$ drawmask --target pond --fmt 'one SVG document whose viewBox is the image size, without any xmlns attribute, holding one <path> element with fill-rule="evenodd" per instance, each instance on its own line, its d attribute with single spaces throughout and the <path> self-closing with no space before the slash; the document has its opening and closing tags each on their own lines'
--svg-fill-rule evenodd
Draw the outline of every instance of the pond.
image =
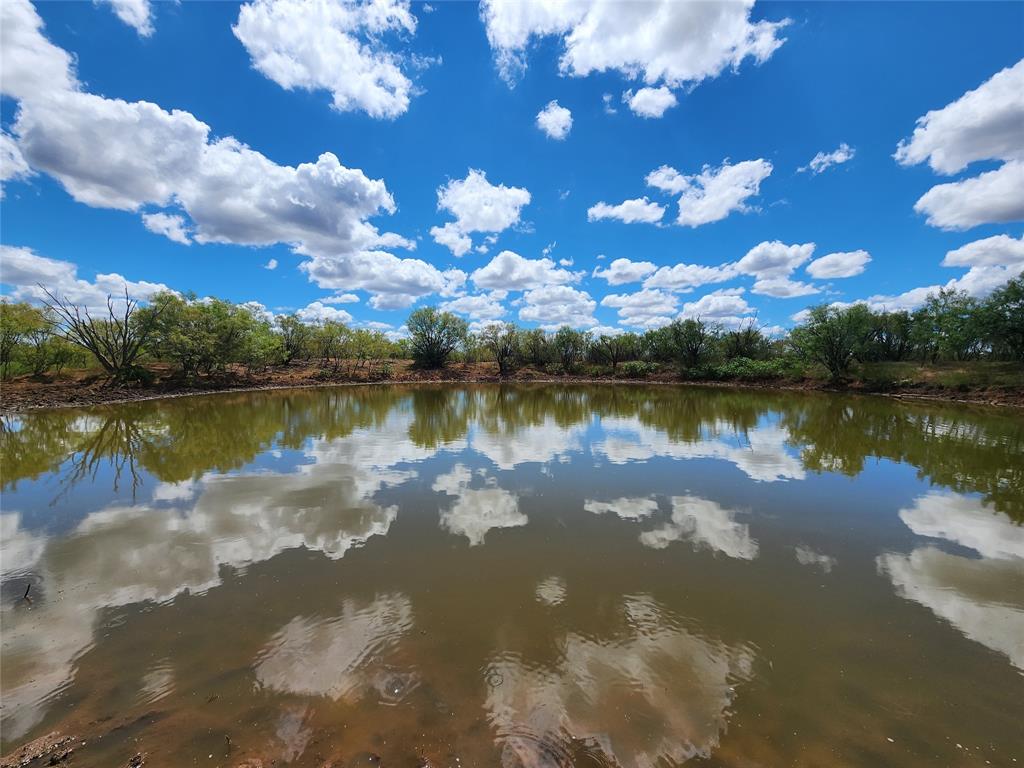
<svg viewBox="0 0 1024 768">
<path fill-rule="evenodd" d="M 139 752 L 149 765 L 621 766 L 1024 765 L 1024 419 L 1019 412 L 898 402 L 874 398 L 683 387 L 497 386 L 351 387 L 217 395 L 6 417 L 2 434 L 2 751 L 56 730 L 77 736 L 75 760 L 91 765 L 124 765 Z"/>
</svg>

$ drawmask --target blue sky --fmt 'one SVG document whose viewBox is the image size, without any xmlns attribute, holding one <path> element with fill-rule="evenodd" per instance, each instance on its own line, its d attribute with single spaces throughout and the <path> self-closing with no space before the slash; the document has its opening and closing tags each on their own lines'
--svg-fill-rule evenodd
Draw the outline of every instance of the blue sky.
<svg viewBox="0 0 1024 768">
<path fill-rule="evenodd" d="M 38 282 L 87 304 L 124 283 L 142 297 L 161 287 L 259 304 L 269 310 L 399 328 L 412 307 L 439 303 L 479 325 L 497 319 L 553 327 L 564 322 L 597 331 L 652 328 L 680 315 L 698 315 L 730 326 L 755 316 L 762 326 L 790 326 L 795 313 L 812 303 L 866 300 L 876 306 L 912 307 L 937 286 L 951 284 L 981 296 L 1024 267 L 1024 3 L 660 3 L 412 3 L 383 0 L 354 7 L 324 2 L 40 3 L 4 0 L 1 287 L 11 298 L 38 298 Z"/>
</svg>

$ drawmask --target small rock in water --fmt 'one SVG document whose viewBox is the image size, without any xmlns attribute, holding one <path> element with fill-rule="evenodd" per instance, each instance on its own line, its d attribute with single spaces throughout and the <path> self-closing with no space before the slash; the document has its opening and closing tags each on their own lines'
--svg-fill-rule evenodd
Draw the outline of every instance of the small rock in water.
<svg viewBox="0 0 1024 768">
<path fill-rule="evenodd" d="M 378 768 L 381 764 L 381 757 L 375 753 L 369 752 L 364 752 L 355 756 L 352 761 L 348 764 L 349 768 Z"/>
</svg>

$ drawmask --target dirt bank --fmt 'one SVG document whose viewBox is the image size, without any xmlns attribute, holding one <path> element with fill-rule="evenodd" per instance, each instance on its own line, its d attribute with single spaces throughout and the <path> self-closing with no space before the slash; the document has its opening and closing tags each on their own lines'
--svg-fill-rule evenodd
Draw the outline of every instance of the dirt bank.
<svg viewBox="0 0 1024 768">
<path fill-rule="evenodd" d="M 509 377 L 501 378 L 494 363 L 453 364 L 441 370 L 422 370 L 412 367 L 408 361 L 394 361 L 386 378 L 379 372 L 356 371 L 326 372 L 315 366 L 296 364 L 250 375 L 238 370 L 215 376 L 186 380 L 175 376 L 168 368 L 154 368 L 155 381 L 147 386 L 111 386 L 105 377 L 89 372 L 77 372 L 43 378 L 19 377 L 0 384 L 0 412 L 11 413 L 41 408 L 76 407 L 220 392 L 377 383 L 474 383 L 521 382 L 665 384 L 794 391 L 832 391 L 890 396 L 895 398 L 992 405 L 1024 408 L 1024 389 L 1011 387 L 971 386 L 951 388 L 924 381 L 910 386 L 868 385 L 856 381 L 841 385 L 814 379 L 757 381 L 693 381 L 684 379 L 674 372 L 659 372 L 643 379 L 632 379 L 617 375 L 553 375 L 531 368 L 522 368 Z"/>
</svg>

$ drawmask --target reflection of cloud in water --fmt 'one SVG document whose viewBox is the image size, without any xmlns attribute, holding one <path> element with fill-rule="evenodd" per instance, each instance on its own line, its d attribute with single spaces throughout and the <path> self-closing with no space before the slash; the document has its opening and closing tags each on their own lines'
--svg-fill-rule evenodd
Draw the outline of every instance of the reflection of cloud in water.
<svg viewBox="0 0 1024 768">
<path fill-rule="evenodd" d="M 174 689 L 174 671 L 169 661 L 164 659 L 151 668 L 142 678 L 138 700 L 142 705 L 150 705 L 172 693 Z"/>
<path fill-rule="evenodd" d="M 200 482 L 193 480 L 178 482 L 162 482 L 155 486 L 152 496 L 152 502 L 166 501 L 171 502 L 178 501 L 178 502 L 191 500 L 200 489 Z"/>
<path fill-rule="evenodd" d="M 158 507 L 113 507 L 89 514 L 70 535 L 47 540 L 19 528 L 17 515 L 2 514 L 4 567 L 32 568 L 42 583 L 33 610 L 4 610 L 3 726 L 9 738 L 18 738 L 42 719 L 49 701 L 73 679 L 75 661 L 92 646 L 95 617 L 104 608 L 147 601 L 164 602 L 185 591 L 202 592 L 219 584 L 221 566 L 241 567 L 269 559 L 287 549 L 302 546 L 336 559 L 376 535 L 387 534 L 398 508 L 379 506 L 370 499 L 385 486 L 401 483 L 415 476 L 412 470 L 394 470 L 392 465 L 418 461 L 435 454 L 406 440 L 357 433 L 345 439 L 313 441 L 305 456 L 313 462 L 298 466 L 293 473 L 262 473 L 247 475 L 209 475 L 196 482 L 198 495 L 191 510 L 165 504 Z M 185 498 L 182 485 L 165 493 L 164 498 Z"/>
<path fill-rule="evenodd" d="M 672 512 L 670 521 L 660 528 L 644 532 L 639 536 L 642 544 L 657 549 L 664 548 L 674 541 L 686 540 L 692 542 L 696 548 L 706 547 L 734 558 L 751 560 L 758 556 L 758 543 L 751 538 L 748 525 L 733 520 L 735 512 L 726 509 L 712 501 L 694 496 L 678 496 L 672 498 Z"/>
<path fill-rule="evenodd" d="M 949 622 L 967 637 L 1007 657 L 1019 669 L 1024 670 L 1024 549 L 1021 537 L 1022 529 L 978 499 L 952 493 L 932 492 L 916 499 L 913 506 L 900 512 L 901 519 L 918 535 L 944 539 L 979 552 L 981 559 L 950 554 L 932 546 L 919 547 L 908 555 L 895 553 L 883 554 L 878 559 L 878 569 L 889 577 L 899 595 L 927 607 L 937 616 Z"/>
<path fill-rule="evenodd" d="M 612 463 L 620 464 L 632 461 L 643 461 L 656 457 L 666 457 L 678 459 L 700 459 L 711 458 L 729 461 L 753 480 L 767 482 L 805 478 L 805 471 L 799 459 L 789 454 L 786 449 L 788 431 L 776 425 L 753 428 L 741 434 L 734 432 L 729 438 L 724 435 L 732 430 L 727 425 L 713 426 L 706 431 L 709 436 L 705 439 L 689 442 L 674 440 L 665 433 L 644 424 L 637 418 L 604 418 L 601 422 L 607 436 L 593 446 L 594 453 L 604 455 Z"/>
<path fill-rule="evenodd" d="M 658 504 L 655 498 L 641 497 L 628 498 L 624 497 L 608 502 L 603 502 L 595 500 L 586 500 L 584 504 L 584 510 L 596 514 L 612 513 L 625 520 L 641 520 L 654 514 L 658 511 Z"/>
<path fill-rule="evenodd" d="M 819 552 L 805 545 L 797 545 L 795 548 L 795 556 L 798 563 L 806 566 L 819 568 L 825 573 L 830 573 L 832 569 L 837 563 L 836 558 Z"/>
<path fill-rule="evenodd" d="M 566 586 L 564 580 L 556 576 L 552 576 L 542 581 L 538 584 L 535 592 L 537 600 L 542 603 L 549 606 L 555 606 L 560 604 L 564 601 L 566 594 Z"/>
<path fill-rule="evenodd" d="M 7 578 L 31 571 L 44 552 L 47 538 L 21 527 L 21 515 L 15 512 L 6 512 L 0 515 L 0 574 Z"/>
<path fill-rule="evenodd" d="M 309 707 L 305 705 L 296 705 L 283 708 L 278 718 L 275 728 L 275 738 L 279 742 L 281 760 L 286 763 L 292 762 L 300 757 L 304 752 L 313 734 L 312 729 L 307 723 Z"/>
<path fill-rule="evenodd" d="M 394 594 L 375 598 L 369 605 L 361 605 L 352 600 L 346 600 L 339 615 L 332 617 L 296 617 L 277 632 L 260 654 L 256 667 L 256 676 L 261 685 L 279 692 L 302 695 L 354 700 L 375 689 L 382 698 L 395 692 L 387 687 L 390 681 L 399 681 L 402 690 L 409 688 L 408 676 L 381 666 L 379 657 L 392 649 L 413 624 L 411 602 L 404 595 Z"/>
<path fill-rule="evenodd" d="M 879 556 L 879 570 L 888 575 L 900 596 L 917 602 L 952 624 L 968 638 L 1007 656 L 1013 665 L 1024 671 L 1024 573 L 1018 563 L 1004 560 L 979 560 L 953 555 L 930 546 L 916 549 L 908 555 L 888 554 Z"/>
<path fill-rule="evenodd" d="M 495 528 L 506 528 L 522 526 L 528 524 L 528 518 L 518 510 L 518 498 L 515 494 L 495 486 L 478 489 L 469 488 L 473 475 L 464 465 L 458 464 L 449 473 L 438 476 L 433 485 L 433 490 L 457 498 L 452 507 L 441 512 L 440 519 L 441 526 L 454 534 L 467 536 L 471 546 L 482 544 L 488 531 Z"/>
<path fill-rule="evenodd" d="M 502 750 L 502 765 L 508 768 L 523 766 L 558 766 L 570 764 L 574 744 L 614 765 L 652 766 L 710 756 L 726 726 L 734 684 L 749 677 L 754 654 L 745 648 L 731 648 L 696 635 L 673 623 L 651 598 L 645 596 L 628 598 L 626 608 L 630 631 L 614 640 L 603 641 L 569 632 L 561 642 L 562 658 L 552 669 L 529 664 L 510 653 L 494 659 L 486 672 L 490 687 L 486 707 Z"/>
<path fill-rule="evenodd" d="M 922 536 L 945 539 L 977 551 L 982 557 L 999 559 L 1016 558 L 1024 559 L 1024 526 L 1015 524 L 1005 515 L 995 511 L 980 499 L 950 492 L 933 491 L 917 498 L 911 508 L 900 510 L 899 517 L 915 533 Z"/>
<path fill-rule="evenodd" d="M 560 426 L 553 418 L 547 417 L 541 424 L 524 426 L 512 429 L 493 431 L 480 427 L 474 428 L 471 438 L 471 447 L 491 460 L 499 469 L 508 470 L 525 463 L 544 463 L 581 449 L 581 437 L 586 429 L 586 424 L 567 427 Z"/>
</svg>

